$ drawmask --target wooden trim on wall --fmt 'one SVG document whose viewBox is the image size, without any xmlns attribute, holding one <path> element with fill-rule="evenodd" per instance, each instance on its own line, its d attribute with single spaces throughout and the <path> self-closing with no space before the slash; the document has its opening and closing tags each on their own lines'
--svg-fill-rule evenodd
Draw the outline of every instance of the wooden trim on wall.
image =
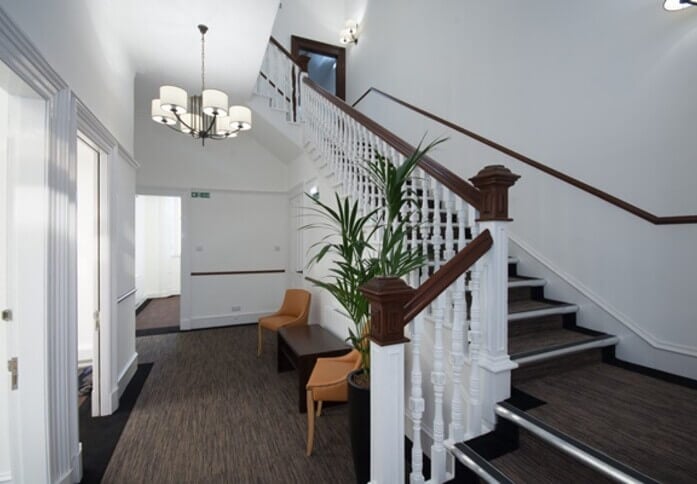
<svg viewBox="0 0 697 484">
<path fill-rule="evenodd" d="M 337 58 L 336 77 L 336 96 L 345 101 L 346 83 L 346 52 L 344 47 L 342 47 L 292 35 L 291 38 L 291 45 L 292 59 L 297 59 L 300 55 L 300 50 L 303 50 L 331 57 Z"/>
<path fill-rule="evenodd" d="M 628 202 L 566 174 L 493 141 L 424 110 L 374 87 L 367 89 L 351 106 L 356 107 L 369 93 L 373 92 L 458 132 L 528 165 L 564 182 L 590 194 L 655 225 L 684 224 L 697 224 L 697 215 L 657 216 Z"/>
<path fill-rule="evenodd" d="M 267 270 L 254 270 L 232 271 L 218 271 L 196 272 L 191 272 L 190 275 L 193 276 L 208 276 L 231 275 L 237 275 L 260 274 L 267 274 L 284 273 L 287 271 L 284 269 L 271 269 Z"/>
</svg>

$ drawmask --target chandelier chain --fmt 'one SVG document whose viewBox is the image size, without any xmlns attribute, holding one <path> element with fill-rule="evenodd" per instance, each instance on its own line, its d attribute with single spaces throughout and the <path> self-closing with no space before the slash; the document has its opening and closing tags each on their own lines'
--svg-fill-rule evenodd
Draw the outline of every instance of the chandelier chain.
<svg viewBox="0 0 697 484">
<path fill-rule="evenodd" d="M 205 32 L 201 32 L 201 87 L 202 85 L 201 90 L 205 90 Z"/>
</svg>

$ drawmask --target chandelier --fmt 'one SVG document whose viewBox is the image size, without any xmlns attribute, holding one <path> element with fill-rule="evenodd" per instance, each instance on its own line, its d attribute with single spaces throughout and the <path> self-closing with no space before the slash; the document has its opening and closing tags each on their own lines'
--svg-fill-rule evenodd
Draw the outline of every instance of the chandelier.
<svg viewBox="0 0 697 484">
<path fill-rule="evenodd" d="M 164 125 L 180 133 L 189 134 L 195 139 L 201 139 L 204 146 L 206 138 L 219 140 L 236 137 L 240 131 L 245 131 L 251 129 L 251 110 L 244 106 L 228 106 L 228 96 L 224 92 L 214 89 L 206 89 L 205 80 L 205 35 L 209 28 L 204 25 L 198 25 L 198 29 L 201 34 L 201 94 L 189 96 L 186 90 L 175 86 L 165 85 L 159 88 L 159 99 L 153 99 L 151 103 L 151 117 L 156 123 Z"/>
</svg>

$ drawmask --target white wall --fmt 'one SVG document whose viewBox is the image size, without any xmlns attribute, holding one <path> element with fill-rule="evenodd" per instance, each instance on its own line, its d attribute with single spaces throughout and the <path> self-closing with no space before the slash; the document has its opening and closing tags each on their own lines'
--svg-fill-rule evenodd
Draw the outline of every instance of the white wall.
<svg viewBox="0 0 697 484">
<path fill-rule="evenodd" d="M 697 77 L 697 64 L 688 61 L 697 45 L 697 8 L 669 14 L 655 1 L 589 2 L 567 6 L 547 0 L 529 4 L 442 1 L 420 5 L 390 1 L 354 3 L 362 10 L 360 43 L 349 50 L 348 100 L 354 100 L 372 85 L 660 215 L 697 214 L 697 194 L 693 189 L 697 166 L 691 161 L 697 148 L 690 124 L 697 116 L 697 105 L 685 101 L 690 79 Z M 600 311 L 582 305 L 581 324 L 621 334 L 619 357 L 693 377 L 697 376 L 697 345 L 690 291 L 697 283 L 697 264 L 691 253 L 697 230 L 695 226 L 654 226 L 461 136 L 372 94 L 359 109 L 415 145 L 421 137 L 452 136 L 433 157 L 467 179 L 486 164 L 502 163 L 523 176 L 511 194 L 512 236 L 588 295 Z M 402 35 L 418 24 L 416 35 Z"/>
<path fill-rule="evenodd" d="M 659 214 L 688 213 L 697 209 L 691 183 L 696 169 L 691 159 L 697 148 L 697 139 L 691 135 L 690 121 L 697 115 L 697 106 L 685 101 L 692 80 L 697 76 L 697 63 L 688 61 L 697 43 L 697 8 L 674 13 L 665 12 L 655 0 L 590 1 L 568 5 L 550 0 L 522 3 L 437 1 L 426 4 L 408 4 L 391 0 L 368 2 L 362 20 L 360 42 L 349 49 L 348 100 L 354 100 L 370 86 L 376 86 L 432 112 Z"/>
<path fill-rule="evenodd" d="M 81 0 L 70 0 L 58 2 L 47 2 L 39 0 L 7 0 L 2 3 L 2 7 L 36 46 L 46 59 L 73 90 L 129 152 L 133 151 L 133 89 L 134 71 L 122 45 L 113 29 L 113 11 L 118 8 L 118 1 L 106 6 L 100 3 Z"/>
<path fill-rule="evenodd" d="M 210 198 L 189 198 L 189 232 L 192 273 L 279 270 L 284 272 L 263 274 L 232 274 L 198 275 L 191 277 L 191 328 L 253 322 L 262 314 L 272 312 L 279 308 L 287 282 L 287 258 L 288 202 L 286 193 L 229 191 L 210 191 Z"/>
<path fill-rule="evenodd" d="M 181 238 L 181 216 L 180 197 L 160 197 L 137 195 L 136 200 L 136 300 L 136 307 L 146 299 L 180 294 Z"/>
<path fill-rule="evenodd" d="M 277 14 L 272 31 L 272 36 L 290 51 L 291 34 L 302 37 L 337 45 L 339 44 L 339 34 L 343 27 L 346 20 L 345 13 L 345 0 L 327 0 L 320 2 L 309 0 L 285 0 Z"/>
</svg>

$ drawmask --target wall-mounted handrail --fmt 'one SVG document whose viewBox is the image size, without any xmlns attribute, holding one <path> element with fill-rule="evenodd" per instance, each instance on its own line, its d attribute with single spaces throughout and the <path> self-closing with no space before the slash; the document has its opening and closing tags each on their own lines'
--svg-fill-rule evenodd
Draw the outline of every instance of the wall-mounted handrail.
<svg viewBox="0 0 697 484">
<path fill-rule="evenodd" d="M 466 129 L 416 106 L 372 86 L 362 94 L 351 106 L 356 107 L 367 95 L 373 92 L 458 132 L 528 165 L 564 182 L 599 198 L 613 205 L 655 225 L 684 224 L 697 224 L 697 215 L 658 216 L 617 197 L 564 173 L 482 136 L 470 130 Z"/>
<path fill-rule="evenodd" d="M 414 153 L 415 148 L 373 120 L 322 88 L 308 77 L 304 77 L 303 81 L 307 87 L 311 88 L 324 98 L 381 138 L 400 153 L 406 156 L 410 156 Z M 423 156 L 419 162 L 418 167 L 477 209 L 481 209 L 482 203 L 481 192 L 472 185 L 451 171 L 428 156 Z"/>
</svg>

